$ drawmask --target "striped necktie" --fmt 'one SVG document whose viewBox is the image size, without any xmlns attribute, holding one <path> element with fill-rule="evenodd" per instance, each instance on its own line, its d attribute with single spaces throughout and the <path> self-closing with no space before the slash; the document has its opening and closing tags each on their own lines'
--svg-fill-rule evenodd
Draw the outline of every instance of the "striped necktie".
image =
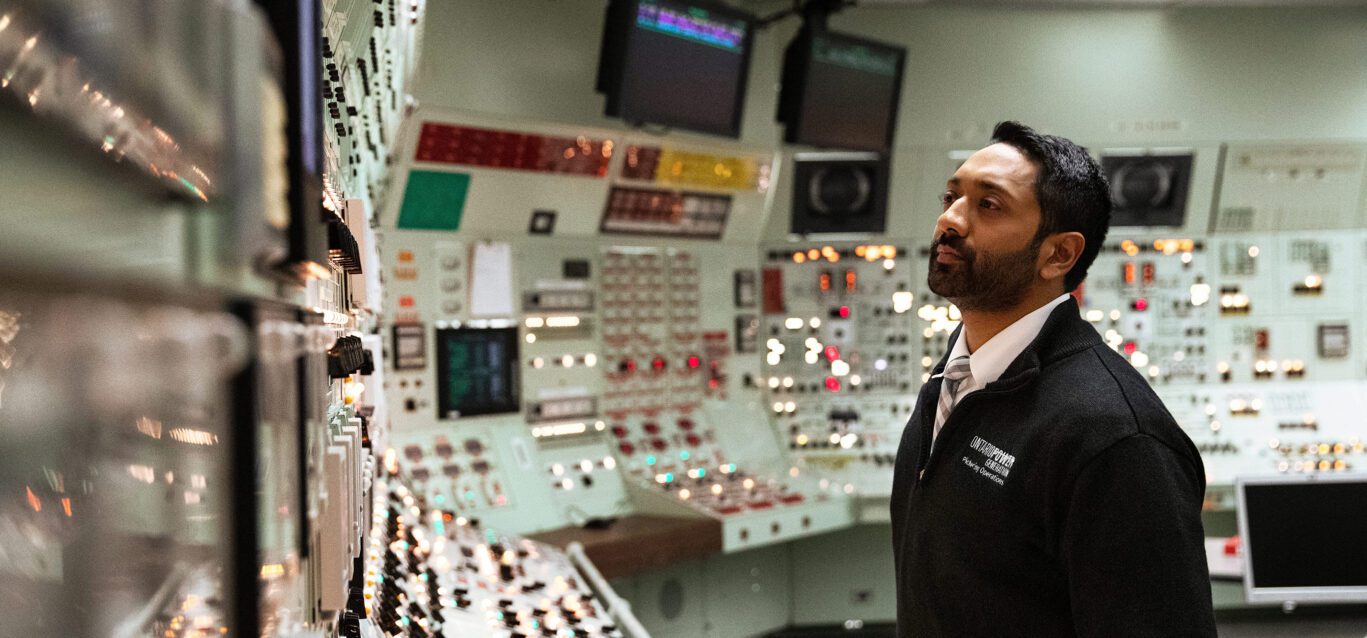
<svg viewBox="0 0 1367 638">
<path fill-rule="evenodd" d="M 943 373 L 943 379 L 938 401 L 932 441 L 937 438 L 948 416 L 952 410 L 957 400 L 957 394 L 964 381 L 972 379 L 969 356 L 960 356 L 949 362 Z"/>
</svg>

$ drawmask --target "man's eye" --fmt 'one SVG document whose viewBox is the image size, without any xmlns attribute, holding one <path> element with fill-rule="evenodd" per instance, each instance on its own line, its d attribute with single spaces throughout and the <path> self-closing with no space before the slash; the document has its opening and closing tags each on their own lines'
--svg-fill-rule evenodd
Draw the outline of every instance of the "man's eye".
<svg viewBox="0 0 1367 638">
<path fill-rule="evenodd" d="M 1001 208 L 996 201 L 991 199 L 984 199 L 979 201 L 979 206 L 982 208 L 994 210 Z"/>
<path fill-rule="evenodd" d="M 941 202 L 944 207 L 947 208 L 952 205 L 958 196 L 951 191 L 945 191 L 940 197 Z"/>
</svg>

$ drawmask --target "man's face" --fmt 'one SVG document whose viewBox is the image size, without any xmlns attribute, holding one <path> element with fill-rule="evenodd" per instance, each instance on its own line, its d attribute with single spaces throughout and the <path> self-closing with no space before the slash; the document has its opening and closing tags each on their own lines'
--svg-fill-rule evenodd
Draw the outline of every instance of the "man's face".
<svg viewBox="0 0 1367 638">
<path fill-rule="evenodd" d="M 969 158 L 948 181 L 942 197 L 943 213 L 938 219 L 930 257 L 928 284 L 931 290 L 948 299 L 964 311 L 999 311 L 1013 308 L 1020 304 L 1037 278 L 1039 245 L 1033 241 L 1041 221 L 1041 213 L 1034 189 L 1038 168 L 1014 146 L 998 143 L 980 150 Z"/>
</svg>

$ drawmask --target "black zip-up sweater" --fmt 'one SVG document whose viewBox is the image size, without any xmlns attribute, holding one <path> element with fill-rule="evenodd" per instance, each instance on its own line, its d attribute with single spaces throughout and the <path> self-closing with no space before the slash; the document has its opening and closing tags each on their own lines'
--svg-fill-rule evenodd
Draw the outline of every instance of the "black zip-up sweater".
<svg viewBox="0 0 1367 638">
<path fill-rule="evenodd" d="M 931 435 L 941 381 L 937 376 L 924 385 L 900 443 L 891 502 L 899 636 L 1216 636 L 1200 514 L 1204 489 L 1204 469 L 1196 449 L 1140 375 L 1122 357 L 1107 347 L 1070 298 L 1053 311 L 1038 336 L 1008 367 L 999 380 L 964 397 L 952 411 L 932 449 Z"/>
</svg>

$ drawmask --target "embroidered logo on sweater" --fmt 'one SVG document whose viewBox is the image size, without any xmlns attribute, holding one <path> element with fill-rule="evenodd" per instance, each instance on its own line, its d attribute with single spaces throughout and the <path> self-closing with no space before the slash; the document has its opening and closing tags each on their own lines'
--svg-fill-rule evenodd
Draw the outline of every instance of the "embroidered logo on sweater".
<svg viewBox="0 0 1367 638">
<path fill-rule="evenodd" d="M 970 443 L 971 449 L 982 454 L 984 458 L 977 460 L 971 459 L 966 455 L 961 459 L 966 466 L 999 485 L 1004 485 L 1004 481 L 1008 477 L 1015 460 L 1014 456 L 978 436 L 974 436 Z"/>
</svg>

